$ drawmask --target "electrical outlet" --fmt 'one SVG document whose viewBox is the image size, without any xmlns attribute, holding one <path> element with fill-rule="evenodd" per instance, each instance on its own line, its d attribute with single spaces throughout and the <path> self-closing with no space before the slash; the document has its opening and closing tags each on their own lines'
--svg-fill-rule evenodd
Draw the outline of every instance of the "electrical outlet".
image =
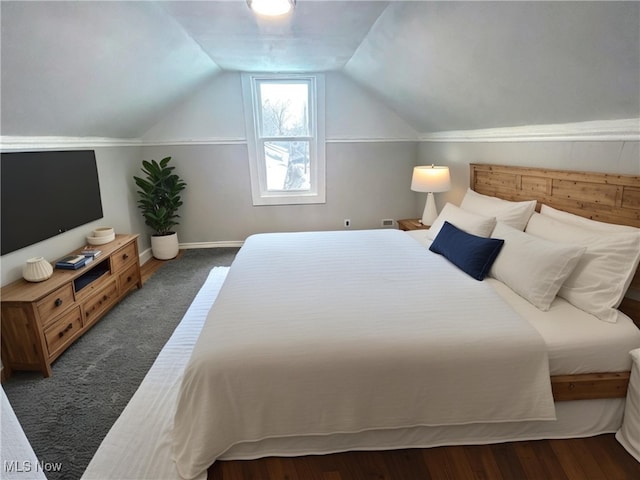
<svg viewBox="0 0 640 480">
<path fill-rule="evenodd" d="M 349 219 L 344 219 L 344 227 L 346 228 L 350 228 L 351 224 L 351 220 Z"/>
</svg>

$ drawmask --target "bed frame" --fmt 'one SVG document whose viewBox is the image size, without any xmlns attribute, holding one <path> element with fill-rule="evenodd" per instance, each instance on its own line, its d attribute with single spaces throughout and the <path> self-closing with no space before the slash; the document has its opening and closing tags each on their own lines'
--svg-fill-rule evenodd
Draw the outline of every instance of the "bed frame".
<svg viewBox="0 0 640 480">
<path fill-rule="evenodd" d="M 602 222 L 634 226 L 640 228 L 640 176 L 609 174 L 483 164 L 470 164 L 470 188 L 479 193 L 513 201 L 537 200 L 537 212 L 543 203 L 557 209 Z M 553 396 L 555 401 L 625 397 L 631 372 L 605 372 L 592 374 L 551 376 Z M 640 267 L 634 277 L 620 308 L 625 313 L 640 327 Z"/>
</svg>

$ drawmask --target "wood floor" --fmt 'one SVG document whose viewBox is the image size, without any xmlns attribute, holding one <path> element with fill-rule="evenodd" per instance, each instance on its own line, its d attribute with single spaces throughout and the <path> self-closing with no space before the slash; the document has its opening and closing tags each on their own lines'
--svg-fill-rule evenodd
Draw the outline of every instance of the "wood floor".
<svg viewBox="0 0 640 480">
<path fill-rule="evenodd" d="M 615 439 L 613 433 L 584 439 L 529 441 L 480 446 L 464 446 L 372 452 L 350 452 L 337 454 L 288 458 L 274 457 L 248 461 L 218 461 L 209 469 L 208 480 L 434 480 L 438 479 L 473 480 L 603 480 L 608 479 L 627 480 L 640 479 L 640 465 Z"/>
<path fill-rule="evenodd" d="M 445 447 L 368 452 L 352 452 L 291 458 L 273 457 L 248 461 L 218 461 L 209 469 L 208 480 L 441 480 L 631 480 L 640 480 L 640 465 L 615 439 L 613 433 L 581 439 L 512 442 L 494 445 Z M 151 259 L 141 267 L 143 283 L 160 267 L 168 261 Z"/>
</svg>

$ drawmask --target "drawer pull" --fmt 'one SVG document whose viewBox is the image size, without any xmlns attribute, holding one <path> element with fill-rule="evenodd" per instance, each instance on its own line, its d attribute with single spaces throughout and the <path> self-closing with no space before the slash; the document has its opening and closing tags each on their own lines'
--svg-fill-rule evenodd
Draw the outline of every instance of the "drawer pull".
<svg viewBox="0 0 640 480">
<path fill-rule="evenodd" d="M 130 257 L 129 256 L 127 253 L 124 253 L 122 256 L 123 259 L 126 260 Z"/>
<path fill-rule="evenodd" d="M 66 332 L 72 329 L 74 324 L 70 323 L 68 325 L 63 331 L 59 332 L 59 338 L 62 338 Z"/>
<path fill-rule="evenodd" d="M 128 276 L 127 279 L 127 283 L 130 282 L 131 282 L 132 278 L 132 276 Z"/>
<path fill-rule="evenodd" d="M 103 299 L 105 302 L 108 298 L 108 296 L 106 295 L 105 296 L 104 294 Z"/>
<path fill-rule="evenodd" d="M 58 298 L 54 301 L 54 305 L 57 307 L 61 306 L 63 302 L 62 299 Z"/>
</svg>

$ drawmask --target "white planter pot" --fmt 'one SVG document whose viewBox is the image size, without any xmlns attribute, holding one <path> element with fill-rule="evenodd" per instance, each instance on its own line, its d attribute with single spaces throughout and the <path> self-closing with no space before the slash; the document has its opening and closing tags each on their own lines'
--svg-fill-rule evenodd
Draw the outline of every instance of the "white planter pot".
<svg viewBox="0 0 640 480">
<path fill-rule="evenodd" d="M 175 258 L 178 254 L 179 248 L 177 233 L 175 232 L 169 235 L 159 236 L 151 236 L 151 243 L 152 253 L 155 258 L 161 260 L 166 260 Z"/>
</svg>

